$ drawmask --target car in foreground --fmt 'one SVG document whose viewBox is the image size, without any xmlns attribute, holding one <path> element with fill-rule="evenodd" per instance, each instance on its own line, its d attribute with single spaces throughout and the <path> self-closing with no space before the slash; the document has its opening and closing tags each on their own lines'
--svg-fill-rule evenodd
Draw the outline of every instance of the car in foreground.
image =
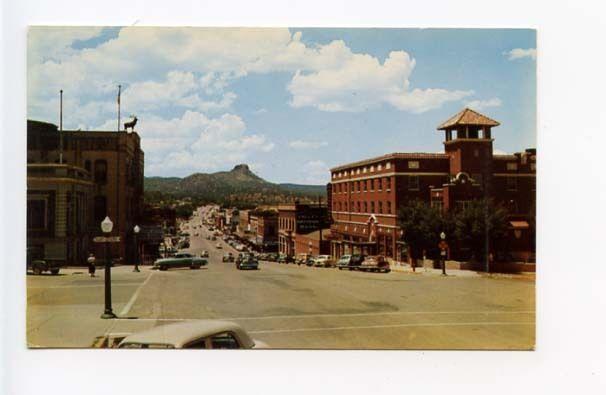
<svg viewBox="0 0 606 395">
<path fill-rule="evenodd" d="M 231 252 L 227 252 L 222 258 L 222 262 L 234 262 L 234 258 L 235 259 L 232 253 Z"/>
<path fill-rule="evenodd" d="M 191 269 L 197 269 L 208 264 L 207 260 L 193 255 L 189 253 L 178 253 L 173 256 L 174 257 L 157 259 L 154 263 L 152 269 L 157 269 L 163 271 L 167 270 L 170 268 L 175 268 L 188 267 Z"/>
<path fill-rule="evenodd" d="M 329 255 L 320 255 L 313 259 L 313 266 L 316 267 L 335 267 L 335 263 Z"/>
<path fill-rule="evenodd" d="M 39 258 L 39 259 L 34 258 L 32 253 L 28 249 L 26 259 L 26 272 L 29 271 L 36 275 L 40 275 L 45 272 L 49 272 L 53 275 L 59 275 L 61 264 L 57 261 L 43 259 Z"/>
<path fill-rule="evenodd" d="M 257 259 L 251 254 L 241 254 L 243 255 L 239 256 L 236 262 L 236 267 L 238 270 L 251 269 L 257 270 L 259 264 Z"/>
<path fill-rule="evenodd" d="M 379 272 L 383 272 L 387 273 L 391 271 L 389 264 L 382 255 L 378 255 L 374 256 L 367 256 L 357 269 L 361 271 Z"/>
<path fill-rule="evenodd" d="M 126 336 L 119 344 L 117 348 L 126 349 L 238 349 L 269 348 L 265 343 L 252 339 L 241 326 L 233 322 L 218 320 L 194 320 L 158 326 Z"/>
<path fill-rule="evenodd" d="M 352 255 L 345 255 L 341 256 L 337 262 L 337 267 L 341 270 L 345 269 L 352 270 L 357 270 L 366 257 L 360 254 L 354 254 Z"/>
</svg>

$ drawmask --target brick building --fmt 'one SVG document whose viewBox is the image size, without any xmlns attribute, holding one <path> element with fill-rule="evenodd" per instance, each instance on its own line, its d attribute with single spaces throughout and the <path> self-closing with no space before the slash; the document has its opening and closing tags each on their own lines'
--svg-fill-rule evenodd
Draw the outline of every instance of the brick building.
<svg viewBox="0 0 606 395">
<path fill-rule="evenodd" d="M 330 241 L 331 231 L 328 227 L 322 230 L 318 230 L 305 234 L 297 234 L 295 241 L 295 255 L 310 255 L 314 256 L 323 255 L 329 255 L 331 243 Z"/>
<path fill-rule="evenodd" d="M 465 109 L 437 127 L 445 134 L 444 153 L 393 153 L 331 168 L 331 185 L 328 189 L 331 203 L 332 228 L 331 255 L 337 257 L 351 253 L 382 254 L 392 259 L 401 260 L 406 250 L 401 241 L 404 230 L 399 227 L 397 221 L 398 208 L 410 201 L 416 199 L 427 202 L 445 212 L 465 205 L 468 201 L 489 197 L 507 208 L 510 216 L 509 235 L 506 246 L 514 257 L 527 260 L 534 252 L 534 235 L 528 223 L 530 217 L 534 215 L 536 175 L 536 150 L 531 149 L 512 155 L 494 155 L 491 129 L 500 123 L 469 109 Z"/>
<path fill-rule="evenodd" d="M 278 211 L 272 210 L 255 210 L 251 212 L 250 217 L 254 218 L 255 240 L 255 244 L 260 247 L 262 251 L 269 252 L 274 252 L 278 250 Z"/>
<path fill-rule="evenodd" d="M 282 255 L 295 256 L 295 244 L 297 236 L 310 233 L 323 228 L 329 223 L 328 212 L 327 206 L 322 204 L 303 204 L 296 201 L 294 204 L 286 205 L 280 205 L 278 208 L 278 250 Z"/>
<path fill-rule="evenodd" d="M 88 131 L 58 131 L 57 126 L 52 124 L 28 120 L 27 159 L 28 169 L 41 165 L 62 164 L 83 170 L 90 177 L 91 189 L 87 204 L 88 210 L 84 221 L 89 238 L 101 234 L 100 223 L 108 215 L 114 224 L 113 236 L 121 236 L 121 242 L 112 244 L 112 255 L 131 261 L 135 252 L 133 236 L 133 228 L 141 218 L 143 200 L 144 154 L 140 147 L 140 138 L 136 132 Z M 98 254 L 102 253 L 100 245 L 89 243 L 88 249 Z M 63 215 L 59 212 L 51 213 L 53 207 L 47 206 L 46 215 Z M 28 197 L 36 194 L 32 187 L 28 187 Z M 76 200 L 70 207 L 71 212 L 75 211 Z"/>
</svg>

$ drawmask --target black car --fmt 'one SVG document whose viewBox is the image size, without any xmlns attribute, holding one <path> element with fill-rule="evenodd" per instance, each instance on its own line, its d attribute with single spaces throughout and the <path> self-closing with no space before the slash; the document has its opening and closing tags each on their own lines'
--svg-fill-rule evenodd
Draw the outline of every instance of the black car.
<svg viewBox="0 0 606 395">
<path fill-rule="evenodd" d="M 253 269 L 257 270 L 258 268 L 258 260 L 251 254 L 241 254 L 236 261 L 236 267 L 238 270 L 249 269 Z"/>
<path fill-rule="evenodd" d="M 358 270 L 365 258 L 365 256 L 361 254 L 354 254 L 352 255 L 344 255 L 339 259 L 337 263 L 337 267 L 341 270 L 345 269 L 354 270 Z"/>
<path fill-rule="evenodd" d="M 26 271 L 30 271 L 34 274 L 39 275 L 45 272 L 49 272 L 54 275 L 59 274 L 61 265 L 58 261 L 49 260 L 42 258 L 40 252 L 32 248 L 27 248 L 26 254 L 27 266 Z"/>
</svg>

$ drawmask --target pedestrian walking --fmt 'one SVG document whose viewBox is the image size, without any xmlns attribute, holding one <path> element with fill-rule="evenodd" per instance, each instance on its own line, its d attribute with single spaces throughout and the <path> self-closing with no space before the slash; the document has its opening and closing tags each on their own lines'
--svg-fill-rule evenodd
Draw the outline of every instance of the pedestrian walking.
<svg viewBox="0 0 606 395">
<path fill-rule="evenodd" d="M 90 277 L 95 277 L 96 263 L 96 259 L 93 253 L 90 253 L 88 259 L 87 258 L 88 269 Z"/>
</svg>

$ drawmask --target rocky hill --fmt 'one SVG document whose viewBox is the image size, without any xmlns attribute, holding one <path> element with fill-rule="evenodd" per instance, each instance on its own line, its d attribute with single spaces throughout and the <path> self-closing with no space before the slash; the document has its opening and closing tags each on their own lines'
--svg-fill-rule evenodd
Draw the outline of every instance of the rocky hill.
<svg viewBox="0 0 606 395">
<path fill-rule="evenodd" d="M 198 200 L 247 206 L 247 205 L 280 203 L 291 202 L 297 199 L 304 201 L 308 200 L 315 201 L 319 196 L 326 197 L 326 187 L 321 185 L 277 184 L 271 183 L 254 174 L 246 164 L 235 165 L 232 170 L 213 173 L 196 173 L 184 178 L 172 177 L 146 177 L 144 181 L 145 193 L 149 196 L 166 195 L 178 198 L 185 197 L 190 197 Z"/>
</svg>

